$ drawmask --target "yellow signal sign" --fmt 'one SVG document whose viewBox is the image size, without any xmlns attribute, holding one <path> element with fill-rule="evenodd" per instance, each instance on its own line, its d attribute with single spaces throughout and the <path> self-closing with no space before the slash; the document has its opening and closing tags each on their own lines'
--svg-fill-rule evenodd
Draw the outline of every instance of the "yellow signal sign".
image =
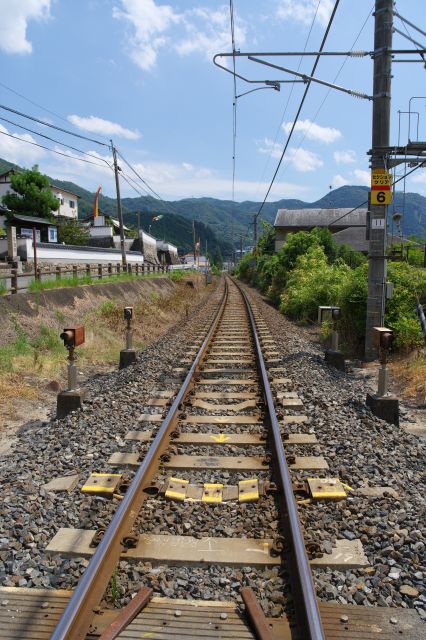
<svg viewBox="0 0 426 640">
<path fill-rule="evenodd" d="M 387 205 L 391 203 L 392 199 L 392 193 L 391 189 L 392 183 L 392 174 L 385 169 L 377 168 L 372 170 L 371 175 L 371 204 L 376 205 Z"/>
</svg>

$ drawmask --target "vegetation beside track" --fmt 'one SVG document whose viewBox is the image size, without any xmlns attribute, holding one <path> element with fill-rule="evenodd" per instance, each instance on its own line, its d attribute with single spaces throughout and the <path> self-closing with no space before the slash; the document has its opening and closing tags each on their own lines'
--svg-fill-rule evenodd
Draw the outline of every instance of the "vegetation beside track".
<svg viewBox="0 0 426 640">
<path fill-rule="evenodd" d="M 361 356 L 365 335 L 368 263 L 364 255 L 345 246 L 338 246 L 327 229 L 315 229 L 311 232 L 301 232 L 290 234 L 286 243 L 278 252 L 274 253 L 275 232 L 271 225 L 264 223 L 264 232 L 259 242 L 256 257 L 251 253 L 244 256 L 237 268 L 237 276 L 242 280 L 260 289 L 282 313 L 292 319 L 303 323 L 317 321 L 318 305 L 337 305 L 341 307 L 342 315 L 339 325 L 342 348 L 347 355 Z M 426 362 L 423 337 L 416 313 L 416 301 L 426 306 L 426 269 L 404 262 L 394 262 L 388 261 L 388 280 L 394 284 L 393 296 L 386 304 L 385 325 L 393 329 L 395 333 L 395 349 L 401 354 L 411 354 L 408 363 L 401 361 L 401 379 L 409 380 L 408 384 L 414 387 L 414 381 L 426 375 Z M 324 338 L 332 328 L 325 323 L 320 330 Z"/>
<path fill-rule="evenodd" d="M 45 398 L 45 385 L 50 383 L 51 391 L 65 384 L 66 364 L 66 352 L 59 336 L 66 324 L 83 324 L 86 329 L 86 342 L 78 351 L 78 366 L 85 376 L 117 367 L 120 349 L 124 348 L 125 326 L 123 318 L 124 300 L 117 298 L 96 297 L 90 294 L 91 286 L 86 301 L 79 300 L 72 309 L 56 306 L 45 310 L 36 299 L 35 317 L 27 317 L 17 314 L 13 317 L 14 329 L 7 344 L 0 345 L 0 418 L 13 419 L 17 417 L 17 399 L 32 401 Z M 134 312 L 133 340 L 135 348 L 140 351 L 157 339 L 179 320 L 187 317 L 191 310 L 211 288 L 204 285 L 204 277 L 191 274 L 189 278 L 195 286 L 187 287 L 188 272 L 176 271 L 171 278 L 177 285 L 166 293 L 156 289 L 148 293 L 143 291 L 133 300 Z"/>
</svg>

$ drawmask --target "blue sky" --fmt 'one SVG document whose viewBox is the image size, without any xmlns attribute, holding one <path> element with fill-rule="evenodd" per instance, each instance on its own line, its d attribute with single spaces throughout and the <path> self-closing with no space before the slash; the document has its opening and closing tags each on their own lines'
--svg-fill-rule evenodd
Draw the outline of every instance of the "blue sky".
<svg viewBox="0 0 426 640">
<path fill-rule="evenodd" d="M 55 124 L 106 142 L 113 136 L 115 145 L 164 199 L 206 196 L 232 199 L 232 76 L 212 65 L 213 54 L 231 51 L 229 3 L 211 0 L 30 0 L 0 0 L 0 65 L 0 103 Z M 332 187 L 370 182 L 367 152 L 371 145 L 371 103 L 315 84 L 310 89 L 298 126 L 268 200 L 292 197 L 314 202 Z M 263 90 L 237 99 L 237 122 L 235 200 L 263 200 L 305 85 L 282 84 L 281 91 Z M 109 149 L 53 131 L 1 110 L 0 115 L 16 124 L 0 121 L 0 130 L 66 153 L 63 157 L 0 134 L 0 156 L 27 167 L 37 162 L 41 170 L 58 179 L 72 180 L 94 192 L 100 183 L 105 195 L 114 195 L 113 175 L 104 161 L 111 162 Z M 317 51 L 334 2 L 330 0 L 234 0 L 236 48 L 242 51 Z M 373 49 L 373 0 L 341 0 L 326 46 L 328 51 L 367 50 Z M 339 85 L 372 95 L 372 60 L 368 58 L 322 58 L 316 76 Z M 407 111 L 410 97 L 426 94 L 426 71 L 421 64 L 393 64 L 392 143 L 398 143 L 398 111 Z M 403 16 L 426 30 L 424 0 L 398 0 L 395 7 Z M 237 60 L 237 71 L 250 78 L 289 79 L 287 74 L 247 61 Z M 19 123 L 95 155 L 90 165 L 73 158 L 80 155 L 16 127 Z M 273 59 L 279 64 L 309 73 L 314 59 L 295 57 Z M 407 181 L 406 190 L 426 194 L 426 169 L 420 169 Z M 426 140 L 426 99 L 413 102 L 413 109 L 420 112 L 419 140 Z M 412 48 L 409 41 L 395 32 L 394 48 Z M 401 145 L 407 141 L 407 115 L 401 115 Z M 138 195 L 125 181 L 121 186 L 125 197 Z M 408 26 L 408 33 L 425 45 L 426 39 Z M 36 106 L 7 89 L 6 85 L 41 106 Z M 238 81 L 238 95 L 252 87 Z M 395 17 L 395 26 L 404 32 L 402 23 Z M 126 176 L 133 174 L 122 164 Z M 316 17 L 306 45 L 316 8 Z M 418 137 L 412 126 L 411 138 Z"/>
</svg>

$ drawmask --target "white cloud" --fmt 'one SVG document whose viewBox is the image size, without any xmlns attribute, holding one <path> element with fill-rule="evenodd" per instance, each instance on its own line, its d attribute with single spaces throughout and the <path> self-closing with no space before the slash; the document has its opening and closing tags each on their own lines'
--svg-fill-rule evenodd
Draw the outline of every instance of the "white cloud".
<svg viewBox="0 0 426 640">
<path fill-rule="evenodd" d="M 160 5 L 154 0 L 119 0 L 122 8 L 113 7 L 113 18 L 124 20 L 132 27 L 128 45 L 130 58 L 143 70 L 150 70 L 155 66 L 160 50 L 166 47 L 182 56 L 197 53 L 210 60 L 217 51 L 230 49 L 229 8 L 225 3 L 214 9 L 200 7 L 189 9 L 179 12 L 169 5 Z M 236 15 L 235 22 L 235 38 L 239 47 L 245 43 L 246 31 L 245 24 Z"/>
<path fill-rule="evenodd" d="M 342 137 L 342 133 L 338 129 L 329 127 L 323 127 L 307 119 L 296 123 L 294 131 L 297 132 L 301 132 L 305 135 L 307 139 L 319 141 L 323 142 L 327 144 L 331 143 Z M 282 125 L 283 130 L 288 134 L 293 126 L 293 122 L 287 122 Z"/>
<path fill-rule="evenodd" d="M 355 169 L 353 173 L 355 177 L 361 184 L 366 186 L 370 186 L 371 182 L 371 177 L 370 172 L 363 170 Z"/>
<path fill-rule="evenodd" d="M 419 171 L 421 173 L 417 173 L 411 177 L 411 181 L 414 183 L 419 184 L 426 184 L 426 170 L 424 169 Z"/>
<path fill-rule="evenodd" d="M 277 17 L 286 20 L 293 20 L 301 23 L 307 26 L 311 24 L 318 6 L 316 21 L 322 26 L 326 26 L 332 11 L 334 4 L 332 0 L 323 0 L 319 4 L 317 0 L 299 0 L 296 2 L 293 0 L 280 0 L 277 12 Z"/>
<path fill-rule="evenodd" d="M 323 166 L 323 162 L 317 154 L 301 147 L 297 149 L 290 147 L 287 151 L 284 159 L 292 165 L 294 169 L 300 172 L 308 172 L 313 171 Z M 257 143 L 259 152 L 269 154 L 274 158 L 280 158 L 282 153 L 283 147 L 281 144 L 272 142 L 272 140 L 265 138 L 265 139 Z"/>
<path fill-rule="evenodd" d="M 51 0 L 29 0 L 14 2 L 10 0 L 0 0 L 0 49 L 10 54 L 28 54 L 32 52 L 32 46 L 31 42 L 27 40 L 27 28 L 29 20 L 47 20 L 49 16 Z"/>
<path fill-rule="evenodd" d="M 140 139 L 140 133 L 136 130 L 130 130 L 117 123 L 94 116 L 84 117 L 76 115 L 70 115 L 67 119 L 75 126 L 81 130 L 102 135 L 106 137 L 115 136 L 132 140 Z"/>
<path fill-rule="evenodd" d="M 212 10 L 205 8 L 196 8 L 190 11 L 184 12 L 183 21 L 187 36 L 176 43 L 175 48 L 178 53 L 183 56 L 193 53 L 198 53 L 211 60 L 214 54 L 221 51 L 228 51 L 230 46 L 229 8 L 226 4 L 216 9 Z M 235 39 L 237 48 L 244 46 L 246 39 L 246 28 L 244 23 L 235 16 Z"/>
<path fill-rule="evenodd" d="M 331 183 L 332 188 L 337 188 L 350 184 L 350 181 L 339 174 L 336 174 L 332 179 L 332 185 Z"/>
<path fill-rule="evenodd" d="M 143 70 L 149 70 L 155 65 L 159 49 L 167 43 L 167 39 L 163 35 L 172 25 L 178 23 L 181 18 L 170 5 L 157 5 L 154 0 L 121 0 L 122 9 L 113 7 L 113 18 L 124 20 L 133 27 L 133 34 L 130 39 L 130 55 L 133 61 Z"/>
<path fill-rule="evenodd" d="M 339 164 L 348 164 L 355 163 L 356 161 L 356 155 L 354 151 L 352 150 L 344 150 L 342 151 L 335 151 L 333 154 L 334 160 Z"/>
<path fill-rule="evenodd" d="M 46 152 L 40 147 L 33 146 L 22 141 L 34 143 L 36 142 L 35 138 L 29 134 L 21 134 L 10 131 L 0 124 L 0 157 L 1 157 L 11 162 L 28 168 L 39 161 L 42 158 L 46 156 Z M 10 134 L 15 137 L 13 138 L 3 134 Z"/>
</svg>

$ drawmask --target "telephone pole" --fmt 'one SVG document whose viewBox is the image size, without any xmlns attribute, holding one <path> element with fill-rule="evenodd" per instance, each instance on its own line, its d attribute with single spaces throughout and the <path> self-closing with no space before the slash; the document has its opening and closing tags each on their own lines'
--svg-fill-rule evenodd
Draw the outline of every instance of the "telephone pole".
<svg viewBox="0 0 426 640">
<path fill-rule="evenodd" d="M 382 149 L 389 146 L 390 132 L 391 83 L 392 56 L 390 52 L 392 48 L 393 18 L 393 0 L 375 0 L 374 68 L 371 164 L 372 171 L 387 172 L 387 152 Z M 375 358 L 377 353 L 372 341 L 372 327 L 384 325 L 385 296 L 387 269 L 386 250 L 387 204 L 371 204 L 369 220 L 369 253 L 367 315 L 366 320 L 365 351 L 365 357 L 370 360 Z"/>
<path fill-rule="evenodd" d="M 123 267 L 127 267 L 127 262 L 125 246 L 124 238 L 123 219 L 121 201 L 120 191 L 119 176 L 119 168 L 117 162 L 117 156 L 116 151 L 112 139 L 110 140 L 112 149 L 113 159 L 115 178 L 116 187 L 117 209 L 119 225 L 120 233 L 120 241 L 122 257 L 122 263 Z"/>
</svg>

